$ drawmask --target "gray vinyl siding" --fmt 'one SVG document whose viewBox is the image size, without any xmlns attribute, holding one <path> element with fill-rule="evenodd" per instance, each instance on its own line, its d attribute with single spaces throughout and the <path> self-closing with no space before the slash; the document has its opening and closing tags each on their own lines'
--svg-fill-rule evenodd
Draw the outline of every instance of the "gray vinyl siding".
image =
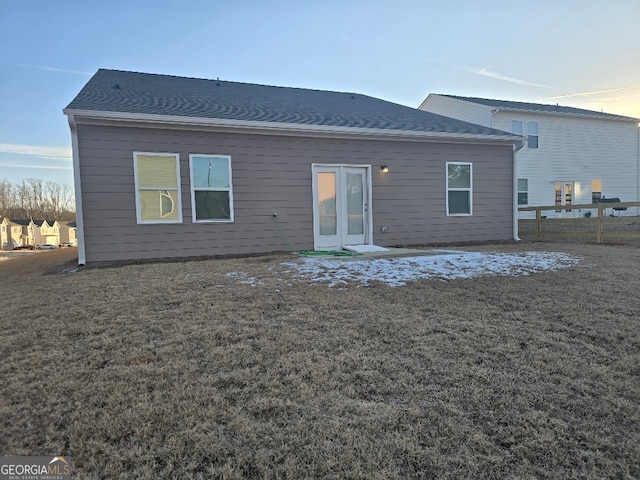
<svg viewBox="0 0 640 480">
<path fill-rule="evenodd" d="M 372 200 L 374 244 L 386 246 L 500 240 L 512 238 L 512 148 L 507 146 L 317 138 L 86 125 L 78 124 L 78 132 L 86 262 L 109 260 L 258 253 L 289 250 L 279 233 L 272 214 L 276 212 L 285 237 L 294 249 L 313 249 L 312 173 L 311 164 L 372 164 Z M 133 151 L 180 154 L 183 223 L 140 225 L 136 223 Z M 189 171 L 189 154 L 230 154 L 232 163 L 235 222 L 231 223 L 192 223 Z M 445 205 L 446 185 L 446 162 L 473 162 L 473 217 L 447 217 Z M 379 166 L 387 164 L 391 172 L 382 175 Z M 383 225 L 387 226 L 386 233 L 380 232 Z"/>
</svg>

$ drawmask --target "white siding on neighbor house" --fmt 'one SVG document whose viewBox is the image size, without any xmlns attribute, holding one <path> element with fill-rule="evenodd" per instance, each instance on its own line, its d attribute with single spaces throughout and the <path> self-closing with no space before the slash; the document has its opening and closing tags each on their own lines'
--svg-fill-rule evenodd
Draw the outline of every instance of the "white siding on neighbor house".
<svg viewBox="0 0 640 480">
<path fill-rule="evenodd" d="M 60 243 L 59 226 L 56 222 L 52 225 L 45 221 L 44 221 L 41 226 L 35 226 L 34 230 L 34 237 L 35 245 L 37 246 L 45 244 L 52 244 L 57 245 Z"/>
<path fill-rule="evenodd" d="M 492 108 L 487 106 L 473 103 L 441 95 L 435 94 L 430 94 L 424 102 L 420 105 L 419 109 L 445 116 L 458 119 L 472 123 L 494 128 L 499 128 L 492 125 Z M 510 132 L 510 127 L 506 131 Z"/>
<path fill-rule="evenodd" d="M 8 250 L 12 248 L 11 243 L 9 240 L 10 234 L 10 227 L 8 227 L 4 221 L 0 223 L 0 250 Z"/>
<path fill-rule="evenodd" d="M 69 242 L 73 244 L 73 245 L 77 245 L 77 227 L 71 227 L 64 224 L 60 226 L 60 238 L 59 236 L 60 243 Z"/>
<path fill-rule="evenodd" d="M 527 136 L 527 121 L 538 122 L 539 149 L 532 149 L 526 146 L 518 152 L 518 178 L 528 180 L 528 206 L 555 205 L 555 182 L 575 182 L 573 204 L 591 203 L 592 180 L 601 180 L 603 197 L 618 198 L 622 201 L 640 201 L 640 131 L 637 123 L 633 122 L 530 112 L 519 112 L 500 110 L 494 114 L 492 107 L 432 93 L 421 105 L 420 109 L 501 130 L 511 132 L 513 120 L 523 121 L 523 134 Z M 547 216 L 581 216 L 585 213 L 578 208 L 568 212 L 546 211 Z M 626 214 L 640 214 L 637 208 L 626 210 Z M 533 216 L 533 212 L 520 212 L 522 218 Z"/>
<path fill-rule="evenodd" d="M 638 130 L 637 124 L 629 122 L 503 111 L 494 115 L 494 125 L 500 129 L 510 129 L 512 120 L 522 120 L 525 136 L 527 132 L 527 122 L 538 122 L 538 149 L 525 147 L 518 152 L 518 178 L 526 178 L 528 182 L 528 205 L 553 205 L 555 201 L 555 182 L 574 182 L 575 186 L 573 204 L 587 204 L 592 202 L 592 180 L 602 180 L 602 197 L 618 197 L 622 201 L 639 201 Z M 579 208 L 561 215 L 580 216 L 584 214 Z M 547 216 L 558 216 L 552 210 Z"/>
</svg>

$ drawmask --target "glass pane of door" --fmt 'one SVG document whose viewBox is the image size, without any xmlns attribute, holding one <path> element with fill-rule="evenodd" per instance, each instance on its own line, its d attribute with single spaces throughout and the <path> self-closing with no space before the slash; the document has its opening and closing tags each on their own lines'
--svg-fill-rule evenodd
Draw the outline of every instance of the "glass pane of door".
<svg viewBox="0 0 640 480">
<path fill-rule="evenodd" d="M 363 175 L 360 173 L 354 173 L 346 172 L 347 201 L 347 215 L 348 235 L 362 235 L 364 232 L 364 204 Z"/>
<path fill-rule="evenodd" d="M 570 206 L 568 205 L 572 205 L 573 193 L 573 183 L 566 183 L 565 186 L 565 205 Z M 568 213 L 572 210 L 568 209 L 567 211 Z"/>
<path fill-rule="evenodd" d="M 319 223 L 319 234 L 322 236 L 333 235 L 337 235 L 337 219 L 336 196 L 336 173 L 332 172 L 318 172 L 318 201 Z"/>
</svg>

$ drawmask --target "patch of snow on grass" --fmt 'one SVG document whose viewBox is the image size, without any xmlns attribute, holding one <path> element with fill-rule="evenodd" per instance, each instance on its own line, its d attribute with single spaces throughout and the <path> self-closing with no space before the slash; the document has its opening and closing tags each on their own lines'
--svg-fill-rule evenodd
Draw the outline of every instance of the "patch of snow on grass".
<svg viewBox="0 0 640 480">
<path fill-rule="evenodd" d="M 250 276 L 244 272 L 230 272 L 225 275 L 228 277 L 238 280 L 238 283 L 252 285 L 250 286 L 262 285 L 264 282 L 254 277 Z"/>
<path fill-rule="evenodd" d="M 426 278 L 434 278 L 445 280 L 491 275 L 526 275 L 565 268 L 578 264 L 580 259 L 564 253 L 554 252 L 534 252 L 512 253 L 486 252 L 459 252 L 431 256 L 409 257 L 386 259 L 372 259 L 352 261 L 340 261 L 312 258 L 305 258 L 295 261 L 282 263 L 287 272 L 300 279 L 306 279 L 312 282 L 327 283 L 329 287 L 344 286 L 350 281 L 366 286 L 372 281 L 379 281 L 393 287 L 402 286 L 411 281 Z"/>
</svg>

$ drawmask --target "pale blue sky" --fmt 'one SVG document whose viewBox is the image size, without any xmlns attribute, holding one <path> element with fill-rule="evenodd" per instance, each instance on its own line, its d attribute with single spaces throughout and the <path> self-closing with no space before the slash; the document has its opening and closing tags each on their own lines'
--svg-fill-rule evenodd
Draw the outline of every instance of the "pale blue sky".
<svg viewBox="0 0 640 480">
<path fill-rule="evenodd" d="M 308 0 L 166 1 L 160 0 L 0 0 L 0 178 L 16 182 L 30 176 L 72 185 L 69 128 L 62 110 L 99 67 L 285 86 L 360 92 L 416 108 L 430 92 L 568 105 L 640 118 L 640 0 L 555 0 L 547 1 L 421 0 L 368 1 Z"/>
</svg>

